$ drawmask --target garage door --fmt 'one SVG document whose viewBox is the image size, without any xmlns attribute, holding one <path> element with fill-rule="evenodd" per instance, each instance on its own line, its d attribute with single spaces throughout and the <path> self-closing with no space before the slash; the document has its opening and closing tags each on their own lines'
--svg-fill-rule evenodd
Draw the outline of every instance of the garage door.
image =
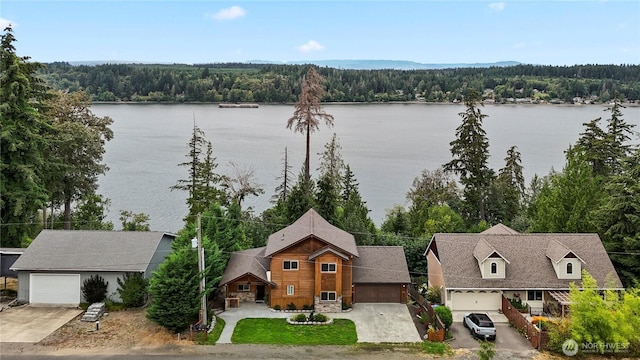
<svg viewBox="0 0 640 360">
<path fill-rule="evenodd" d="M 500 309 L 502 304 L 501 299 L 501 294 L 498 292 L 452 292 L 452 302 L 451 306 L 452 310 L 461 311 L 494 311 Z"/>
<path fill-rule="evenodd" d="M 58 304 L 79 305 L 81 296 L 80 274 L 30 274 L 29 302 L 33 304 Z"/>
<path fill-rule="evenodd" d="M 355 289 L 355 303 L 401 303 L 401 285 L 395 284 L 356 284 Z"/>
</svg>

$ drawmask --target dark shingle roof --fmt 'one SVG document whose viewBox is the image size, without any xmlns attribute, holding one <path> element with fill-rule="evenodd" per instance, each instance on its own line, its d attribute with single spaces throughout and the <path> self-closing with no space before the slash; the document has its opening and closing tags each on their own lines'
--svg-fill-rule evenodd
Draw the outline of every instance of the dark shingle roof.
<svg viewBox="0 0 640 360">
<path fill-rule="evenodd" d="M 175 235 L 162 232 L 91 231 L 77 230 L 42 230 L 25 251 L 14 264 L 12 270 L 49 270 L 72 271 L 121 271 L 142 272 L 146 270 L 163 237 L 168 236 L 174 239 Z"/>
<path fill-rule="evenodd" d="M 323 218 L 314 210 L 311 209 L 290 225 L 274 233 L 269 236 L 265 252 L 265 256 L 270 256 L 312 236 L 321 240 L 351 255 L 358 256 L 358 251 L 356 247 L 355 239 L 353 235 L 332 225 Z"/>
<path fill-rule="evenodd" d="M 360 257 L 353 259 L 353 283 L 411 283 L 404 251 L 401 246 L 357 246 Z"/>
<path fill-rule="evenodd" d="M 264 256 L 266 247 L 261 247 L 235 252 L 233 253 L 226 267 L 222 278 L 220 282 L 220 286 L 233 281 L 245 275 L 250 274 L 258 278 L 267 283 L 270 283 L 266 274 L 270 267 L 270 259 Z"/>
<path fill-rule="evenodd" d="M 615 286 L 623 288 L 619 278 L 597 234 L 516 234 L 512 235 L 482 234 L 434 234 L 428 249 L 436 248 L 441 263 L 446 287 L 450 289 L 477 289 L 481 288 L 512 289 L 532 288 L 545 289 L 568 289 L 570 281 L 579 283 L 579 280 L 559 280 L 547 255 L 547 248 L 551 241 L 556 241 L 570 250 L 583 261 L 583 269 L 587 270 L 597 281 L 600 286 L 604 287 L 608 275 L 613 276 Z M 506 279 L 482 279 L 478 263 L 474 258 L 474 250 L 480 240 L 484 239 L 503 256 L 511 262 L 506 266 Z"/>
</svg>

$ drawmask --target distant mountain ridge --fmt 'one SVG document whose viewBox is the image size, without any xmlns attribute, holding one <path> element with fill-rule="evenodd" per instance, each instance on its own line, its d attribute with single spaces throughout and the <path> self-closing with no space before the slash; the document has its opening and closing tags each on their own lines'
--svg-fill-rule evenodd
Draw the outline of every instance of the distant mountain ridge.
<svg viewBox="0 0 640 360">
<path fill-rule="evenodd" d="M 341 69 L 364 70 L 384 69 L 403 70 L 437 69 L 456 68 L 473 68 L 502 67 L 519 65 L 522 63 L 515 61 L 502 61 L 490 63 L 453 63 L 431 64 L 402 60 L 320 60 L 298 61 L 276 62 L 277 61 L 250 60 L 245 63 L 258 64 L 280 64 L 291 65 L 312 64 L 323 67 L 327 67 Z"/>
<path fill-rule="evenodd" d="M 319 66 L 340 69 L 363 70 L 391 69 L 396 70 L 446 69 L 449 68 L 478 68 L 515 66 L 522 63 L 515 61 L 502 61 L 490 63 L 444 63 L 438 64 L 434 63 L 430 64 L 404 60 L 328 60 L 288 61 L 250 60 L 241 63 L 252 64 L 263 64 L 294 65 L 313 64 Z M 107 64 L 158 64 L 169 65 L 174 63 L 162 62 L 144 62 L 113 60 L 97 60 L 95 61 L 73 61 L 68 63 L 75 66 L 83 65 L 92 66 Z"/>
</svg>

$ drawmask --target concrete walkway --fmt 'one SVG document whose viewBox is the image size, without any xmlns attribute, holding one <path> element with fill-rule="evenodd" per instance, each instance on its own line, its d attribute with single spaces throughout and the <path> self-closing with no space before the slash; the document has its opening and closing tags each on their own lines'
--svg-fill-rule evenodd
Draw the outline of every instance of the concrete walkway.
<svg viewBox="0 0 640 360">
<path fill-rule="evenodd" d="M 348 319 L 355 322 L 358 342 L 369 342 L 373 343 L 386 342 L 420 342 L 421 340 L 408 309 L 405 304 L 354 304 L 352 311 L 340 313 L 327 313 L 328 316 L 337 319 Z M 247 303 L 241 303 L 240 308 L 231 308 L 218 315 L 226 324 L 217 343 L 231 343 L 231 337 L 238 321 L 245 318 L 288 318 L 296 313 L 284 312 L 275 312 L 269 309 L 265 304 Z"/>
</svg>

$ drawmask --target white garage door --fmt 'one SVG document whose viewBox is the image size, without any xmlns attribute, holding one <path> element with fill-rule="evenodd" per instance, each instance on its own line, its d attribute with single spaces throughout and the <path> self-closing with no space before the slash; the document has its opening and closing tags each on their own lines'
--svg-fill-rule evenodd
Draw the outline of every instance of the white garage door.
<svg viewBox="0 0 640 360">
<path fill-rule="evenodd" d="M 502 307 L 501 295 L 499 292 L 452 292 L 452 310 L 461 311 L 496 311 Z"/>
<path fill-rule="evenodd" d="M 30 274 L 29 302 L 33 304 L 56 304 L 79 305 L 81 294 L 80 274 L 34 274 Z"/>
</svg>

